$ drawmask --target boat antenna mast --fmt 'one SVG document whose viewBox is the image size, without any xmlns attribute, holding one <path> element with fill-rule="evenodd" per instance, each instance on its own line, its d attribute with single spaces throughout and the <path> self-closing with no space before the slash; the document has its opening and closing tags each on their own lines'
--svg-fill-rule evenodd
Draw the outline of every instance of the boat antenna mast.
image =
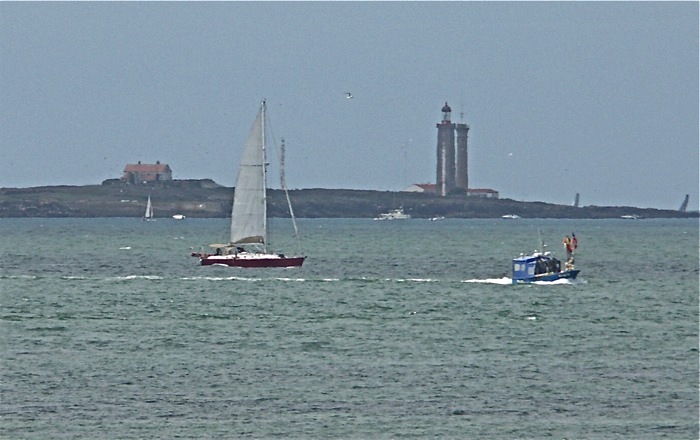
<svg viewBox="0 0 700 440">
<path fill-rule="evenodd" d="M 542 233 L 540 228 L 538 228 L 538 236 L 540 244 L 540 252 L 543 256 L 545 254 L 547 246 L 542 237 Z"/>
</svg>

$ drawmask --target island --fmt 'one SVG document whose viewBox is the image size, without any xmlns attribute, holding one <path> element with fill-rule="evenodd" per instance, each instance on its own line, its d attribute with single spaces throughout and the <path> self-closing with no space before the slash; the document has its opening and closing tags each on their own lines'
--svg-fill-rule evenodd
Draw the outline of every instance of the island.
<svg viewBox="0 0 700 440">
<path fill-rule="evenodd" d="M 48 186 L 24 188 L 0 188 L 0 218 L 34 217 L 142 217 L 150 194 L 156 217 L 184 216 L 188 218 L 222 218 L 230 216 L 234 189 L 220 185 L 210 179 L 171 180 L 144 184 L 132 184 L 119 179 L 109 179 L 98 185 L 66 186 Z M 698 212 L 621 206 L 586 206 L 578 207 L 541 202 L 479 197 L 456 194 L 443 197 L 435 194 L 412 192 L 314 188 L 288 190 L 295 216 L 301 218 L 375 218 L 378 214 L 400 207 L 413 218 L 501 218 L 506 215 L 515 218 L 580 218 L 592 219 L 615 218 L 698 218 Z M 285 194 L 282 190 L 270 189 L 268 193 L 268 216 L 273 217 L 289 217 Z"/>
</svg>

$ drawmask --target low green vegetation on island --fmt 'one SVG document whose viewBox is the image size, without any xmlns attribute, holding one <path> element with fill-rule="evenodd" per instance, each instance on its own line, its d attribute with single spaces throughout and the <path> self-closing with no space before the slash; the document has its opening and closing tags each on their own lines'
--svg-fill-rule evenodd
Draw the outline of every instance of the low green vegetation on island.
<svg viewBox="0 0 700 440">
<path fill-rule="evenodd" d="M 118 179 L 110 179 L 99 185 L 73 186 L 52 186 L 25 188 L 0 188 L 0 217 L 142 217 L 149 194 L 153 202 L 155 217 L 169 217 L 178 214 L 191 218 L 222 218 L 230 216 L 234 189 L 219 185 L 211 180 L 176 180 L 138 185 L 125 183 Z M 507 199 L 492 199 L 459 195 L 441 197 L 434 194 L 406 192 L 336 189 L 299 189 L 288 191 L 298 218 L 373 218 L 383 212 L 401 207 L 413 218 L 499 218 L 505 215 L 514 215 L 523 218 L 619 218 L 624 215 L 634 215 L 640 218 L 697 218 L 699 213 L 645 208 L 588 206 L 578 207 L 540 202 L 526 202 Z M 268 213 L 270 217 L 289 217 L 284 193 L 280 190 L 268 190 Z"/>
</svg>

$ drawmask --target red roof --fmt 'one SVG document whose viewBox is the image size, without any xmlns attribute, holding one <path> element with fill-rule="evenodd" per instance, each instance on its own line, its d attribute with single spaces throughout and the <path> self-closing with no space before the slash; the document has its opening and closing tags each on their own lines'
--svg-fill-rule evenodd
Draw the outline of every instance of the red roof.
<svg viewBox="0 0 700 440">
<path fill-rule="evenodd" d="M 436 189 L 436 184 L 416 184 L 415 186 L 422 188 L 425 191 L 433 191 L 433 193 Z"/>
<path fill-rule="evenodd" d="M 129 172 L 148 173 L 163 173 L 171 171 L 167 164 L 127 164 L 124 170 L 125 173 Z"/>
</svg>

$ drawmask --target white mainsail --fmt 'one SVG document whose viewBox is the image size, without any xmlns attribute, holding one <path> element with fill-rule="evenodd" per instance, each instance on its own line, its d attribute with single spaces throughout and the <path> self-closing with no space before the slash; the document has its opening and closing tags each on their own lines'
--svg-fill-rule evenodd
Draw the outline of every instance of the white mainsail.
<svg viewBox="0 0 700 440">
<path fill-rule="evenodd" d="M 266 195 L 265 142 L 265 104 L 264 100 L 258 114 L 250 130 L 243 152 L 236 181 L 232 211 L 231 231 L 230 240 L 231 244 L 267 244 L 266 217 Z"/>
<path fill-rule="evenodd" d="M 150 194 L 147 201 L 146 209 L 144 215 L 144 219 L 149 220 L 153 218 L 153 211 Z"/>
</svg>

